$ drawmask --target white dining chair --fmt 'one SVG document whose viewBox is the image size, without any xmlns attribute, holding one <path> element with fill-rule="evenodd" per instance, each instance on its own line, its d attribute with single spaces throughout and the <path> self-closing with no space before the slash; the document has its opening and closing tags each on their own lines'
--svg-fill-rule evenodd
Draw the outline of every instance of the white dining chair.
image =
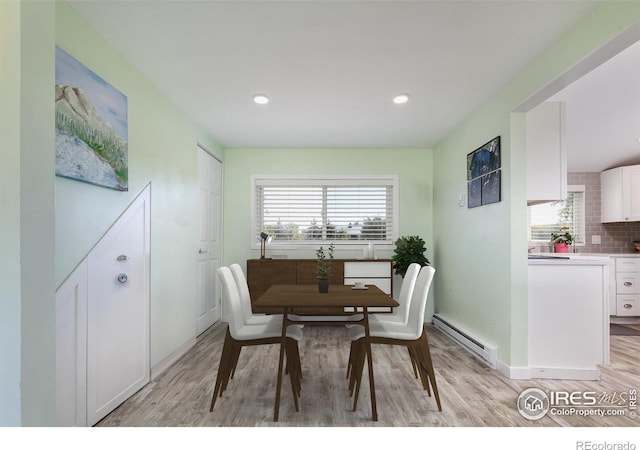
<svg viewBox="0 0 640 450">
<path fill-rule="evenodd" d="M 430 397 L 431 391 L 428 386 L 431 385 L 439 411 L 442 409 L 430 352 L 426 331 L 424 325 L 424 317 L 428 296 L 435 272 L 434 268 L 430 266 L 425 266 L 420 269 L 411 298 L 407 323 L 382 323 L 370 328 L 370 343 L 375 344 L 400 345 L 407 347 L 412 360 L 420 375 L 423 387 Z M 357 326 L 349 328 L 349 334 L 353 344 L 353 359 L 349 387 L 351 395 L 355 392 L 353 409 L 356 408 L 366 353 L 364 342 L 365 334 L 364 326 Z"/>
<path fill-rule="evenodd" d="M 274 323 L 278 323 L 281 326 L 283 318 L 282 314 L 274 314 L 270 315 L 262 314 L 254 314 L 252 310 L 251 297 L 247 281 L 241 266 L 236 263 L 234 263 L 229 266 L 237 287 L 242 307 L 242 312 L 246 324 L 255 325 Z"/>
<path fill-rule="evenodd" d="M 210 411 L 214 408 L 216 400 L 224 391 L 236 365 L 242 347 L 269 344 L 280 344 L 282 330 L 281 323 L 274 322 L 262 324 L 250 324 L 246 323 L 238 288 L 230 268 L 223 266 L 218 269 L 218 275 L 222 285 L 224 305 L 228 313 L 229 321 L 221 355 L 215 384 L 211 402 Z M 298 412 L 298 398 L 301 391 L 301 368 L 299 356 L 298 343 L 302 338 L 302 328 L 298 326 L 287 327 L 285 345 L 285 349 L 287 361 L 287 369 L 291 382 L 295 408 Z"/>
<path fill-rule="evenodd" d="M 418 263 L 411 263 L 408 267 L 402 281 L 401 288 L 397 299 L 399 306 L 395 308 L 392 314 L 376 314 L 369 316 L 370 320 L 370 326 L 380 323 L 405 324 L 408 322 L 409 315 L 410 303 L 418 275 L 421 269 L 421 265 Z"/>
<path fill-rule="evenodd" d="M 400 292 L 397 300 L 400 305 L 394 309 L 393 314 L 369 314 L 368 317 L 370 329 L 378 327 L 383 324 L 406 324 L 408 320 L 410 303 L 417 278 L 421 268 L 421 265 L 417 263 L 411 263 L 408 267 L 403 278 Z M 347 366 L 347 378 L 351 377 L 352 361 L 353 349 L 355 344 L 352 340 Z M 414 373 L 416 377 L 418 376 L 417 369 L 412 359 L 412 364 L 414 368 Z M 346 328 L 350 328 L 360 325 L 354 324 L 348 324 Z"/>
</svg>

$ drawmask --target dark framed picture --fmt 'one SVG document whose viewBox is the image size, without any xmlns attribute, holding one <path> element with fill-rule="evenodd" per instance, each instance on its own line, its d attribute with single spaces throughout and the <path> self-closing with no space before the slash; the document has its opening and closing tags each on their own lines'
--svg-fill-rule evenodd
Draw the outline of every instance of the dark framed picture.
<svg viewBox="0 0 640 450">
<path fill-rule="evenodd" d="M 481 206 L 482 197 L 481 184 L 481 178 L 477 178 L 468 182 L 468 208 L 472 208 L 474 207 Z"/>
<path fill-rule="evenodd" d="M 496 137 L 467 155 L 468 206 L 470 208 L 498 202 L 501 200 L 501 173 L 500 135 Z"/>
</svg>

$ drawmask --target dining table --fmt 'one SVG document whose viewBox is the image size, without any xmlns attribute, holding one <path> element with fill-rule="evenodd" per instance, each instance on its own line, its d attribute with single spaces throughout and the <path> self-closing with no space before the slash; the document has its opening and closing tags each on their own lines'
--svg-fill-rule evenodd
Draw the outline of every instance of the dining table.
<svg viewBox="0 0 640 450">
<path fill-rule="evenodd" d="M 378 421 L 369 325 L 369 308 L 388 307 L 392 308 L 400 305 L 391 296 L 374 285 L 366 285 L 363 289 L 348 285 L 330 285 L 328 293 L 320 293 L 317 285 L 311 284 L 275 284 L 270 287 L 254 302 L 255 306 L 276 308 L 282 311 L 283 317 L 274 412 L 274 421 L 278 422 L 283 369 L 284 355 L 287 327 L 296 324 L 314 325 L 325 324 L 343 324 L 354 323 L 362 325 L 365 331 L 364 341 L 366 357 L 368 364 L 368 374 L 373 421 Z M 356 311 L 356 314 L 345 312 L 341 315 L 335 315 L 335 310 L 344 311 Z M 326 308 L 330 315 L 324 316 L 316 312 Z M 314 315 L 305 315 L 305 309 L 314 311 Z"/>
</svg>

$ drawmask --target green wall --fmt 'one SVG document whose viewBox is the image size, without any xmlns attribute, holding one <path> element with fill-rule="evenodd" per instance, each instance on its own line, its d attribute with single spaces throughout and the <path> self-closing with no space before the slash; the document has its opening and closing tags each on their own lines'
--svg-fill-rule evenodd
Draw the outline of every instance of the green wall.
<svg viewBox="0 0 640 450">
<path fill-rule="evenodd" d="M 498 345 L 502 363 L 514 368 L 527 366 L 527 287 L 526 232 L 526 151 L 523 141 L 524 131 L 523 112 L 514 112 L 517 106 L 556 80 L 635 22 L 637 28 L 640 17 L 640 2 L 606 2 L 560 41 L 534 61 L 502 91 L 434 148 L 434 221 L 435 257 L 438 262 L 438 281 L 435 285 L 436 311 L 446 315 L 468 330 L 487 341 Z M 454 200 L 456 194 L 466 192 L 466 154 L 499 134 L 502 138 L 502 199 L 500 203 L 472 209 L 458 207 Z"/>
<path fill-rule="evenodd" d="M 0 367 L 0 425 L 17 426 L 21 423 L 20 381 L 21 320 L 20 289 L 20 118 L 20 46 L 14 44 L 20 42 L 20 5 L 15 3 L 0 2 L 0 99 L 0 127 L 2 162 L 0 166 L 0 343 Z"/>
<path fill-rule="evenodd" d="M 147 184 L 151 183 L 151 354 L 151 368 L 196 336 L 196 278 L 197 148 L 199 142 L 222 159 L 223 151 L 212 139 L 135 69 L 65 3 L 58 3 L 56 11 L 56 44 L 127 96 L 128 108 L 128 133 L 129 191 L 125 193 L 67 179 L 56 177 L 56 221 L 55 225 L 56 259 L 56 282 L 61 283 Z"/>
<path fill-rule="evenodd" d="M 53 208 L 54 158 L 49 144 L 53 141 L 53 102 L 46 100 L 52 93 L 53 72 L 41 69 L 54 64 L 50 45 L 55 35 L 53 2 L 3 2 L 0 8 L 0 60 L 2 141 L 0 236 L 1 285 L 0 321 L 0 425 L 52 425 L 55 411 L 54 270 Z"/>
<path fill-rule="evenodd" d="M 399 235 L 420 235 L 426 242 L 428 258 L 433 262 L 433 236 L 432 232 L 433 202 L 433 155 L 431 149 L 231 149 L 225 152 L 224 177 L 224 264 L 237 262 L 244 266 L 246 259 L 259 257 L 259 248 L 252 248 L 250 224 L 250 211 L 251 175 L 382 175 L 397 174 L 399 178 Z M 284 251 L 267 246 L 267 253 L 286 254 L 291 258 L 314 258 L 313 249 Z M 356 250 L 337 250 L 335 257 L 362 257 L 362 248 Z M 384 249 L 379 245 L 376 250 L 376 257 L 390 257 L 393 253 L 393 246 Z M 394 292 L 399 290 L 401 280 L 397 275 L 394 280 Z"/>
<path fill-rule="evenodd" d="M 0 425 L 53 425 L 55 421 L 55 290 L 98 241 L 145 186 L 151 183 L 151 364 L 152 368 L 196 337 L 195 265 L 197 197 L 197 144 L 202 144 L 222 159 L 224 151 L 201 129 L 115 51 L 65 3 L 45 1 L 0 2 L 0 68 L 2 101 L 0 105 L 3 163 L 0 167 L 0 232 L 0 295 Z M 54 89 L 56 44 L 61 47 L 127 96 L 129 127 L 129 192 L 121 192 L 55 177 Z"/>
</svg>

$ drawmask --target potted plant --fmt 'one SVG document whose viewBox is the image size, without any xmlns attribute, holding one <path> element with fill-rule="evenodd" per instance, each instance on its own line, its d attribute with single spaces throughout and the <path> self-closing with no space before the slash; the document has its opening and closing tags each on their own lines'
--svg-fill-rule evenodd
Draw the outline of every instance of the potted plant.
<svg viewBox="0 0 640 450">
<path fill-rule="evenodd" d="M 415 263 L 425 266 L 430 264 L 429 260 L 424 255 L 426 249 L 424 240 L 417 236 L 404 236 L 397 239 L 395 243 L 396 247 L 392 256 L 393 268 L 395 269 L 395 273 L 404 277 L 405 274 L 410 264 Z"/>
<path fill-rule="evenodd" d="M 554 247 L 554 251 L 557 253 L 568 253 L 568 246 L 572 244 L 573 240 L 572 234 L 566 229 L 560 229 L 559 233 L 551 233 L 551 241 Z"/>
<path fill-rule="evenodd" d="M 317 269 L 318 287 L 320 293 L 327 293 L 329 288 L 329 280 L 332 270 L 332 261 L 334 257 L 334 245 L 330 244 L 326 252 L 322 246 L 316 250 L 317 264 Z"/>
</svg>

